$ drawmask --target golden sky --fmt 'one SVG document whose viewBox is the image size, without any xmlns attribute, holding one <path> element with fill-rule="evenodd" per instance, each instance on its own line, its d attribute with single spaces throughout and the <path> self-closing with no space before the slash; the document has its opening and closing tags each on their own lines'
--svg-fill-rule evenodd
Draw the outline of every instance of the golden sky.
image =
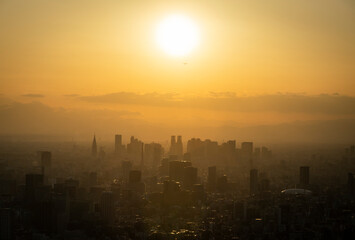
<svg viewBox="0 0 355 240">
<path fill-rule="evenodd" d="M 260 97 L 296 94 L 302 96 L 324 100 L 321 94 L 333 96 L 355 96 L 355 2 L 351 0 L 227 0 L 197 0 L 193 1 L 131 0 L 0 0 L 0 96 L 22 103 L 37 101 L 52 107 L 61 107 L 67 109 L 106 109 L 139 112 L 144 119 L 154 123 L 163 122 L 173 118 L 193 125 L 202 120 L 211 120 L 208 125 L 232 124 L 265 124 L 301 120 L 345 118 L 346 108 L 341 113 L 293 111 L 269 109 L 257 109 L 247 114 L 241 109 L 225 109 L 216 113 L 218 106 L 209 108 L 211 103 L 209 98 L 225 98 L 232 99 Z M 156 43 L 155 34 L 156 28 L 163 19 L 171 14 L 182 14 L 193 20 L 200 30 L 200 43 L 188 56 L 174 57 L 163 52 Z M 152 95 L 157 94 L 158 101 L 168 98 L 188 104 L 194 100 L 204 102 L 203 106 L 188 109 L 174 106 L 152 104 L 148 106 L 141 102 L 93 101 L 94 97 L 105 96 L 117 93 L 128 93 L 149 98 L 148 102 L 155 101 Z M 170 117 L 161 116 L 164 111 L 170 112 Z M 225 104 L 231 106 L 235 104 L 231 101 Z"/>
</svg>

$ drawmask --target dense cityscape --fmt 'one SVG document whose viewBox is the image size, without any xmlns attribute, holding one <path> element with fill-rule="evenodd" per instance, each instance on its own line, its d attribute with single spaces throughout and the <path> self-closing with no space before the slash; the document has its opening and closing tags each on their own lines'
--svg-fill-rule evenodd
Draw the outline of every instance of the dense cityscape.
<svg viewBox="0 0 355 240">
<path fill-rule="evenodd" d="M 170 144 L 146 143 L 132 136 L 127 144 L 123 143 L 122 135 L 115 135 L 112 142 L 100 142 L 94 135 L 92 143 L 56 142 L 2 142 L 0 152 L 0 239 L 207 239 L 351 239 L 355 237 L 355 188 L 354 184 L 355 162 L 355 146 L 276 146 L 277 151 L 264 146 L 256 146 L 251 142 L 237 142 L 233 140 L 220 143 L 207 139 L 191 138 L 185 144 L 181 136 L 171 136 Z"/>
</svg>

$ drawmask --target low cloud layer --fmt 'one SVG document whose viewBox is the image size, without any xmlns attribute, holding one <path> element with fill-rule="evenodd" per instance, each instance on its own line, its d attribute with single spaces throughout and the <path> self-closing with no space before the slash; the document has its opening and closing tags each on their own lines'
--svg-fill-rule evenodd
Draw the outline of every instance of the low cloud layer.
<svg viewBox="0 0 355 240">
<path fill-rule="evenodd" d="M 25 94 L 20 96 L 31 98 L 42 98 L 46 96 L 41 94 L 36 94 L 31 93 L 27 94 Z"/>
<path fill-rule="evenodd" d="M 210 138 L 218 140 L 235 139 L 238 141 L 248 141 L 282 143 L 286 142 L 321 143 L 353 143 L 355 132 L 355 118 L 331 120 L 304 121 L 265 125 L 258 125 L 246 127 L 226 126 L 216 126 L 212 127 L 196 125 L 197 126 L 178 126 L 161 124 L 153 122 L 149 122 L 141 116 L 139 112 L 104 110 L 69 110 L 58 108 L 53 108 L 43 104 L 34 102 L 30 103 L 22 103 L 15 102 L 4 105 L 0 105 L 0 136 L 9 136 L 27 134 L 33 134 L 37 135 L 42 134 L 54 136 L 66 136 L 68 140 L 73 138 L 78 139 L 90 139 L 94 132 L 103 139 L 113 140 L 113 135 L 117 133 L 121 133 L 127 138 L 132 135 L 137 136 L 148 141 L 163 141 L 167 139 L 173 134 L 182 134 L 185 140 L 192 137 Z"/>
<path fill-rule="evenodd" d="M 144 94 L 139 94 L 128 92 L 120 92 L 103 95 L 91 96 L 84 96 L 80 97 L 81 100 L 93 103 L 104 104 L 129 104 L 149 106 L 167 107 L 172 108 L 194 108 L 218 111 L 247 112 L 268 112 L 291 113 L 323 114 L 336 115 L 355 115 L 355 97 L 339 95 L 338 94 L 330 95 L 326 94 L 320 95 L 286 94 L 265 95 L 245 97 L 239 97 L 232 93 L 212 93 L 206 97 L 181 97 L 176 94 L 160 94 L 156 93 Z"/>
</svg>

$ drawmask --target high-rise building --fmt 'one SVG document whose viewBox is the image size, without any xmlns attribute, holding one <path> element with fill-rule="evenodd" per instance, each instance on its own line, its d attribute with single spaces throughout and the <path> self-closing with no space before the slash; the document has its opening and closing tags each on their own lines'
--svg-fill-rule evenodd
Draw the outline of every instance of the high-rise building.
<svg viewBox="0 0 355 240">
<path fill-rule="evenodd" d="M 258 193 L 258 170 L 256 169 L 251 169 L 250 172 L 250 195 L 254 195 Z"/>
<path fill-rule="evenodd" d="M 129 158 L 133 163 L 134 164 L 140 165 L 142 164 L 143 150 L 144 150 L 142 146 L 143 146 L 143 142 L 139 140 L 133 136 L 131 136 L 130 142 L 131 143 L 127 144 L 127 153 Z"/>
<path fill-rule="evenodd" d="M 44 177 L 46 183 L 48 183 L 48 179 L 52 176 L 52 170 L 51 172 L 52 167 L 51 156 L 51 152 L 47 151 L 39 151 L 41 165 L 42 173 Z"/>
<path fill-rule="evenodd" d="M 183 149 L 182 136 L 177 136 L 176 150 L 176 154 L 180 160 L 181 158 L 182 160 L 183 153 Z"/>
<path fill-rule="evenodd" d="M 221 153 L 225 152 L 223 151 L 217 142 L 209 140 L 209 139 L 202 141 L 201 139 L 197 138 L 193 138 L 187 141 L 187 152 L 189 160 L 190 161 L 199 166 L 203 166 L 206 167 L 211 165 L 215 163 L 216 161 L 221 159 Z"/>
<path fill-rule="evenodd" d="M 184 168 L 192 165 L 191 162 L 183 161 L 173 161 L 169 162 L 169 174 L 170 180 L 173 180 L 178 182 L 182 182 L 184 177 Z"/>
<path fill-rule="evenodd" d="M 130 161 L 122 161 L 122 175 L 125 182 L 128 182 L 129 176 L 129 174 L 132 169 L 132 162 Z"/>
<path fill-rule="evenodd" d="M 242 142 L 241 147 L 241 152 L 243 157 L 247 158 L 251 158 L 253 153 L 253 142 Z"/>
<path fill-rule="evenodd" d="M 185 189 L 190 189 L 190 191 L 197 182 L 198 169 L 194 167 L 190 166 L 184 168 L 183 185 Z"/>
<path fill-rule="evenodd" d="M 15 234 L 14 215 L 13 210 L 9 208 L 0 208 L 0 239 L 3 240 L 10 240 L 15 239 Z"/>
<path fill-rule="evenodd" d="M 350 195 L 354 195 L 355 191 L 355 187 L 354 174 L 352 173 L 348 173 L 348 180 L 347 182 L 348 192 Z"/>
<path fill-rule="evenodd" d="M 170 150 L 169 154 L 172 155 L 176 155 L 177 157 L 177 159 L 181 160 L 183 156 L 183 149 L 182 138 L 181 136 L 177 136 L 177 140 L 176 141 L 176 136 L 171 136 L 171 141 Z"/>
<path fill-rule="evenodd" d="M 300 169 L 300 187 L 305 188 L 309 186 L 309 166 L 301 166 Z"/>
<path fill-rule="evenodd" d="M 96 157 L 97 155 L 97 147 L 96 138 L 95 134 L 93 139 L 92 146 L 92 156 Z"/>
<path fill-rule="evenodd" d="M 38 189 L 38 188 L 42 187 L 44 183 L 44 178 L 42 174 L 26 174 L 26 179 L 25 194 L 26 202 L 29 203 L 33 203 L 36 199 L 37 195 L 36 193 Z"/>
<path fill-rule="evenodd" d="M 141 180 L 141 171 L 137 170 L 131 170 L 129 174 L 129 179 L 128 186 L 130 190 L 136 194 L 137 194 L 141 195 L 145 193 L 145 185 Z"/>
<path fill-rule="evenodd" d="M 171 136 L 170 151 L 170 155 L 175 155 L 176 154 L 175 151 L 176 141 L 176 137 L 175 136 Z"/>
<path fill-rule="evenodd" d="M 226 175 L 224 175 L 217 178 L 217 190 L 222 193 L 227 192 L 228 190 L 228 179 Z"/>
<path fill-rule="evenodd" d="M 149 144 L 145 144 L 144 147 L 144 158 L 145 164 L 147 164 L 153 167 L 154 168 L 158 167 L 159 163 L 161 162 L 164 152 L 164 150 L 161 144 L 155 143 L 151 143 Z"/>
<path fill-rule="evenodd" d="M 122 135 L 118 134 L 116 134 L 115 137 L 115 153 L 116 157 L 121 157 L 124 151 L 124 146 L 122 144 Z"/>
<path fill-rule="evenodd" d="M 217 179 L 217 171 L 216 166 L 213 166 L 208 168 L 208 172 L 207 189 L 208 191 L 212 192 L 216 191 Z"/>
<path fill-rule="evenodd" d="M 97 172 L 90 172 L 88 178 L 89 176 L 88 182 L 90 187 L 97 185 Z"/>
<path fill-rule="evenodd" d="M 129 173 L 129 183 L 136 183 L 141 182 L 141 171 L 137 170 L 131 170 Z"/>
<path fill-rule="evenodd" d="M 115 200 L 114 195 L 111 191 L 104 191 L 106 192 L 102 192 L 100 202 L 100 213 L 102 220 L 104 220 L 108 225 L 112 225 L 114 223 L 115 213 L 115 208 L 114 204 Z"/>
<path fill-rule="evenodd" d="M 271 159 L 272 155 L 272 151 L 270 150 L 266 147 L 262 147 L 261 154 L 261 158 L 263 161 L 267 161 Z"/>
</svg>

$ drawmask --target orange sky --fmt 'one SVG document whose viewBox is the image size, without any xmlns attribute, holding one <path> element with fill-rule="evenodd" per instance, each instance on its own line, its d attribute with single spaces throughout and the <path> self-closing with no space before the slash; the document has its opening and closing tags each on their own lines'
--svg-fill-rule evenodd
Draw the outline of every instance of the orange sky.
<svg viewBox="0 0 355 240">
<path fill-rule="evenodd" d="M 216 113 L 216 109 L 202 108 L 173 110 L 166 106 L 142 106 L 142 104 L 98 103 L 83 100 L 82 97 L 97 96 L 125 92 L 141 95 L 152 93 L 163 94 L 177 94 L 182 99 L 211 97 L 211 93 L 232 93 L 239 97 L 249 97 L 282 94 L 299 94 L 307 96 L 336 93 L 347 96 L 355 96 L 355 3 L 351 0 L 299 0 L 239 1 L 235 0 L 221 1 L 204 0 L 194 1 L 155 1 L 78 0 L 72 1 L 48 0 L 0 0 L 0 96 L 19 102 L 37 101 L 52 107 L 95 109 L 129 110 L 142 113 L 141 118 L 156 123 L 176 119 L 194 124 L 202 120 L 210 125 L 229 124 L 233 125 L 275 123 L 300 120 L 345 118 L 343 114 L 312 113 L 256 110 L 253 114 L 227 110 Z M 198 25 L 201 35 L 200 45 L 186 57 L 173 57 L 162 51 L 156 43 L 155 34 L 156 28 L 163 19 L 172 14 L 182 14 L 189 17 Z M 39 98 L 30 94 L 44 95 Z M 160 117 L 162 112 L 170 113 Z M 77 97 L 64 96 L 72 94 Z"/>
</svg>

